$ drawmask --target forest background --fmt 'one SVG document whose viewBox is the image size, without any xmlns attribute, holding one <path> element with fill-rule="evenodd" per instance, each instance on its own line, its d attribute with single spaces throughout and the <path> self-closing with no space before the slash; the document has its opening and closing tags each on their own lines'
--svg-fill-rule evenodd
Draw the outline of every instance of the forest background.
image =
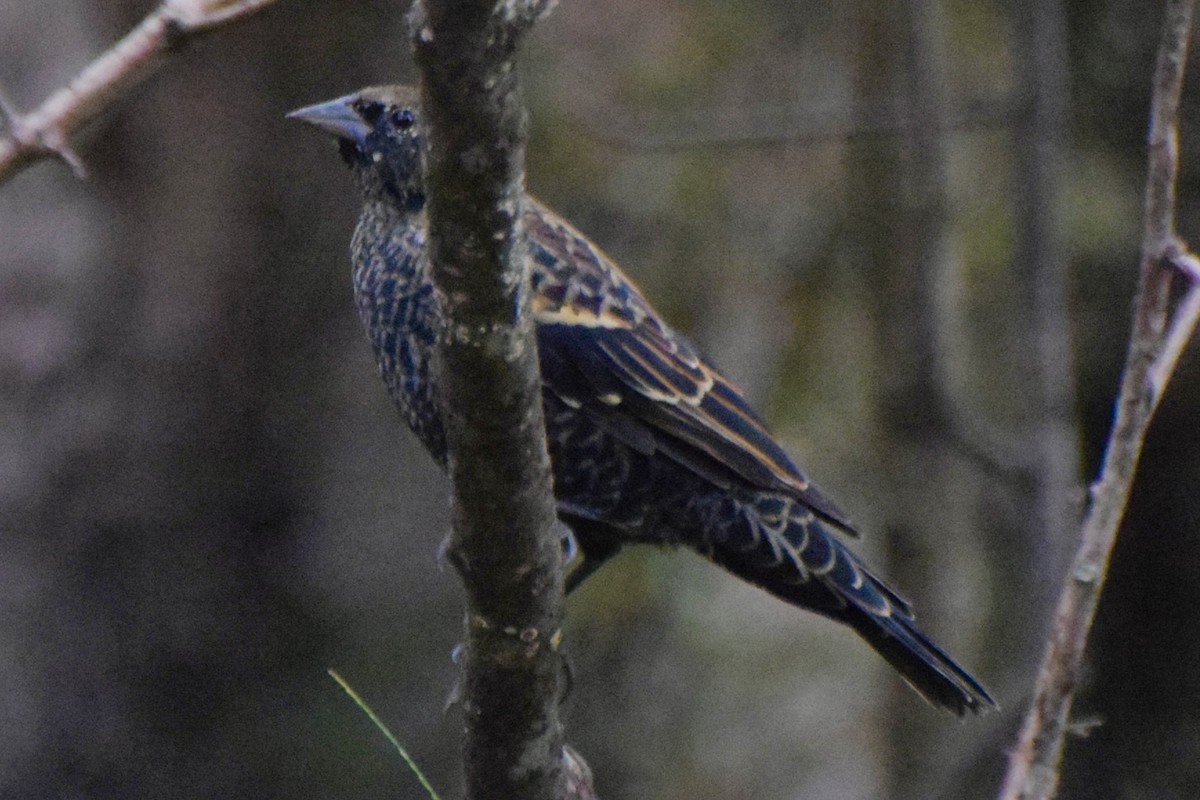
<svg viewBox="0 0 1200 800">
<path fill-rule="evenodd" d="M 690 556 L 634 550 L 570 599 L 567 647 L 575 679 L 567 710 L 568 739 L 588 757 L 604 798 L 991 797 L 1022 712 L 1109 423 L 1136 278 L 1148 94 L 1160 19 L 1139 3 L 1067 3 L 1060 51 L 1029 50 L 1037 15 L 1021 4 L 757 2 L 565 2 L 531 34 L 523 59 L 531 113 L 528 187 L 587 231 L 744 387 L 809 474 L 861 523 L 866 557 L 905 589 L 929 629 L 992 688 L 1005 713 L 959 725 L 926 707 L 847 631 L 797 613 Z M 435 559 L 447 527 L 446 484 L 399 423 L 378 382 L 350 302 L 347 247 L 358 199 L 329 142 L 281 119 L 286 110 L 373 83 L 415 79 L 396 2 L 291 2 L 192 45 L 77 146 L 91 176 L 82 184 L 58 164 L 37 164 L 0 189 L 0 719 L 0 797 L 420 796 L 414 781 L 323 670 L 336 666 L 378 709 L 446 795 L 459 781 L 458 715 L 441 709 L 457 674 L 448 654 L 461 636 L 459 583 Z M 1191 590 L 1200 569 L 1196 356 L 1186 358 L 1154 425 L 1092 644 L 1061 796 L 1187 798 L 1200 794 L 1200 628 Z M 0 85 L 19 108 L 32 108 L 149 11 L 147 2 L 44 2 L 0 6 Z M 1047 131 L 1028 115 L 1028 72 L 1059 55 L 1061 129 Z M 1180 232 L 1195 234 L 1195 92 L 1184 91 Z M 1044 206 L 1024 147 L 1034 140 L 1053 143 L 1051 205 Z M 1059 360 L 1046 361 L 1047 315 L 1061 325 Z M 1046 362 L 1069 404 L 1046 403 Z M 1029 251 L 1062 255 L 1042 272 Z"/>
</svg>

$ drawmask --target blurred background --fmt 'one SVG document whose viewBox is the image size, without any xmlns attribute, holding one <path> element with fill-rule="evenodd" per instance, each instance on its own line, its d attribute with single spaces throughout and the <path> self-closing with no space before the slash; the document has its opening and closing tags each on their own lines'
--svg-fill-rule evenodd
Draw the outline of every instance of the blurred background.
<svg viewBox="0 0 1200 800">
<path fill-rule="evenodd" d="M 915 602 L 924 626 L 990 687 L 1004 711 L 961 723 L 925 705 L 848 631 L 791 609 L 684 552 L 627 551 L 570 600 L 566 643 L 575 681 L 566 709 L 569 739 L 589 760 L 605 800 L 990 798 L 1029 696 L 1051 610 L 1112 413 L 1137 269 L 1147 104 L 1161 8 L 1128 0 L 1054 2 L 566 0 L 528 39 L 523 63 L 533 124 L 527 185 L 596 239 L 746 390 L 805 470 L 861 524 L 861 553 Z M 288 0 L 246 23 L 195 43 L 79 140 L 90 180 L 41 162 L 0 188 L 0 798 L 423 798 L 394 752 L 324 672 L 336 667 L 382 715 L 446 798 L 460 795 L 459 713 L 445 710 L 463 608 L 457 579 L 435 556 L 447 529 L 447 485 L 389 407 L 352 308 L 347 248 L 359 201 L 330 141 L 282 118 L 287 110 L 374 83 L 414 79 L 399 1 Z M 1200 796 L 1200 517 L 1200 359 L 1192 349 L 1156 419 L 1093 638 L 1066 763 L 1062 798 L 1192 798 Z M 149 0 L 11 0 L 0 5 L 0 87 L 29 110 L 153 9 Z M 1200 92 L 1185 92 L 1180 226 L 1195 244 Z"/>
</svg>

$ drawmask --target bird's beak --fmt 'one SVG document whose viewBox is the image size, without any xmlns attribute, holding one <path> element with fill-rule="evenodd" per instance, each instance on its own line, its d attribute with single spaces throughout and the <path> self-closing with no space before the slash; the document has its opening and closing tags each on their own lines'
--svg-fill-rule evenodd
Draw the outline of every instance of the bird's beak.
<svg viewBox="0 0 1200 800">
<path fill-rule="evenodd" d="M 298 120 L 312 125 L 340 138 L 352 140 L 360 145 L 364 144 L 371 129 L 357 113 L 352 106 L 354 96 L 347 96 L 330 101 L 301 108 L 287 114 L 285 118 Z"/>
</svg>

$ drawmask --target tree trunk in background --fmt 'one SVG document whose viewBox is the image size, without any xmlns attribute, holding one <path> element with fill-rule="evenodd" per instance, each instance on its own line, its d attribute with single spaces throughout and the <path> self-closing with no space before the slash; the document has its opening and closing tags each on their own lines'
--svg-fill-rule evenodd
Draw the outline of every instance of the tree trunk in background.
<svg viewBox="0 0 1200 800">
<path fill-rule="evenodd" d="M 181 793 L 262 797 L 261 749 L 277 746 L 251 732 L 269 721 L 280 698 L 295 690 L 294 675 L 278 668 L 319 643 L 320 633 L 280 576 L 292 561 L 298 496 L 290 461 L 296 422 L 278 415 L 281 373 L 273 359 L 292 321 L 310 312 L 304 287 L 289 292 L 290 304 L 261 290 L 263 272 L 272 270 L 268 204 L 244 207 L 245 190 L 271 181 L 270 147 L 252 133 L 266 84 L 244 77 L 271 71 L 255 48 L 224 56 L 218 69 L 176 76 L 169 90 L 131 104 L 118 124 L 108 119 L 102 146 L 85 151 L 94 178 L 82 185 L 58 165 L 43 165 L 4 192 L 6 242 L 21 238 L 29 251 L 5 251 L 4 317 L 15 322 L 18 361 L 5 405 L 20 418 L 5 429 L 21 438 L 9 453 L 2 514 L 8 591 L 5 638 L 31 672 L 11 666 L 24 680 L 25 714 L 4 726 L 9 762 L 0 773 L 0 795 L 31 797 L 178 797 Z M 146 8 L 141 2 L 94 12 L 26 6 L 23 30 L 87 30 L 78 42 L 28 36 L 28 60 L 57 70 L 72 69 L 107 45 L 104 33 L 124 31 Z M 45 77 L 37 86 L 21 86 L 23 99 L 34 99 L 56 79 Z M 149 141 L 156 158 L 128 146 Z M 217 153 L 239 152 L 238 160 L 212 158 Z"/>
<path fill-rule="evenodd" d="M 855 79 L 861 118 L 882 114 L 895 132 L 868 138 L 855 148 L 850 170 L 851 225 L 866 275 L 875 342 L 875 440 L 872 452 L 883 520 L 875 534 L 884 539 L 881 571 L 914 600 L 920 625 L 987 683 L 987 674 L 970 646 L 984 643 L 978 627 L 988 614 L 984 599 L 968 587 L 980 583 L 970 570 L 986 569 L 978 554 L 986 549 L 978 521 L 979 477 L 955 448 L 950 390 L 952 364 L 943 304 L 947 296 L 955 296 L 959 272 L 951 262 L 951 225 L 946 188 L 948 115 L 944 98 L 940 8 L 931 0 L 902 3 L 869 3 L 859 7 L 860 52 Z M 979 753 L 958 752 L 947 738 L 955 733 L 945 720 L 920 708 L 920 701 L 900 687 L 890 692 L 878 715 L 886 737 L 883 760 L 889 767 L 889 798 L 937 797 Z"/>
<path fill-rule="evenodd" d="M 1071 558 L 1081 522 L 1082 493 L 1074 344 L 1068 277 L 1070 262 L 1063 229 L 1065 111 L 1067 106 L 1066 35 L 1062 2 L 1046 0 L 1034 4 L 1010 3 L 1017 109 L 1014 121 L 1014 271 L 1019 289 L 1012 336 L 1026 355 L 1024 370 L 1030 391 L 1024 404 L 1029 474 L 1034 486 L 1028 524 L 1021 526 L 1023 562 L 1012 577 L 1022 585 L 1032 619 L 1044 620 L 1041 626 L 1013 618 L 1011 640 L 1030 658 L 1039 659 L 1061 583 Z"/>
<path fill-rule="evenodd" d="M 0 453 L 4 459 L 0 481 L 0 623 L 5 644 L 0 664 L 7 686 L 0 736 L 0 796 L 83 796 L 80 778 L 97 759 L 91 742 L 118 741 L 131 734 L 122 718 L 124 699 L 102 689 L 121 667 L 119 630 L 99 631 L 88 621 L 106 613 L 102 597 L 85 598 L 79 588 L 93 583 L 83 574 L 95 544 L 110 533 L 94 522 L 96 507 L 104 501 L 111 468 L 106 455 L 123 444 L 120 403 L 122 387 L 116 377 L 120 325 L 105 310 L 111 307 L 121 317 L 120 290 L 97 259 L 111 239 L 112 212 L 91 192 L 84 192 L 65 169 L 52 175 L 22 176 L 0 198 L 0 317 L 3 327 L 0 376 Z M 62 22 L 61 34 L 49 42 L 29 37 L 6 53 L 10 63 L 30 76 L 35 91 L 50 88 L 55 79 L 37 66 L 56 64 L 59 57 L 83 58 L 96 45 L 94 20 L 67 2 L 50 9 Z M 41 13 L 29 7 L 6 11 L 7 23 L 27 32 Z M 56 760 L 52 751 L 68 753 L 68 759 Z"/>
<path fill-rule="evenodd" d="M 427 514 L 375 520 L 373 508 L 347 508 L 342 498 L 380 494 L 348 480 L 387 485 L 389 496 L 429 492 L 432 470 L 405 479 L 398 473 L 400 424 L 391 410 L 375 430 L 395 432 L 377 474 L 360 447 L 348 472 L 333 474 L 321 446 L 327 433 L 370 406 L 364 396 L 386 401 L 353 318 L 347 250 L 356 202 L 354 188 L 323 141 L 316 170 L 299 176 L 294 155 L 311 143 L 281 115 L 315 93 L 354 88 L 370 48 L 347 53 L 297 11 L 273 14 L 197 44 L 98 126 L 80 148 L 93 176 L 82 184 L 58 163 L 39 164 L 0 191 L 0 454 L 0 639 L 6 642 L 0 665 L 7 691 L 0 728 L 0 797 L 295 797 L 336 795 L 357 758 L 330 769 L 339 751 L 375 744 L 369 727 L 323 673 L 334 662 L 361 676 L 361 653 L 350 663 L 330 605 L 311 578 L 333 568 L 310 562 L 312 551 L 331 552 L 312 532 L 319 519 L 350 553 L 362 550 L 376 526 L 399 539 Z M 8 46 L 0 78 L 19 105 L 30 107 L 139 20 L 147 2 L 16 4 L 0 12 Z M 435 576 L 436 527 L 386 551 L 393 569 L 409 547 L 420 554 L 420 571 Z M 399 15 L 361 8 L 346 17 L 348 34 L 390 18 L 397 27 L 385 63 L 398 67 Z M 336 743 L 322 742 L 318 702 L 360 729 Z M 395 595 L 385 604 L 396 636 L 424 622 L 419 591 L 404 607 L 413 618 L 396 621 Z M 390 660 L 388 682 L 405 673 L 405 653 L 378 637 L 374 661 Z M 432 641 L 451 685 L 454 615 Z M 344 216 L 323 221 L 316 191 L 343 200 Z M 436 727 L 442 697 L 422 690 L 423 715 Z M 339 365 L 349 357 L 359 368 L 347 392 Z M 451 786 L 447 765 L 422 765 Z M 345 179 L 326 188 L 313 182 L 321 174 Z"/>
</svg>

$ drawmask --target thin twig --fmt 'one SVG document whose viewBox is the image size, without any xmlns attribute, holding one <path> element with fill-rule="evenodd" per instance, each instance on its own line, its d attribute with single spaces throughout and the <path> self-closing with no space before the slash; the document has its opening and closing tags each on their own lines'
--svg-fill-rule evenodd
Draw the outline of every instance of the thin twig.
<svg viewBox="0 0 1200 800">
<path fill-rule="evenodd" d="M 1075 688 L 1078 684 L 1084 651 L 1106 575 L 1119 524 L 1122 520 L 1148 426 L 1180 354 L 1200 315 L 1200 301 L 1194 284 L 1170 320 L 1170 284 L 1178 272 L 1170 257 L 1181 250 L 1175 234 L 1175 201 L 1178 166 L 1178 111 L 1195 0 L 1170 0 L 1167 5 L 1153 86 L 1144 227 L 1139 281 L 1130 345 L 1113 424 L 1099 478 L 1092 487 L 1092 500 L 1082 529 L 1081 542 L 1058 603 L 1053 634 L 1046 651 L 1036 685 L 1035 696 L 1010 761 L 1000 800 L 1048 800 L 1056 795 L 1062 750 Z"/>
<path fill-rule="evenodd" d="M 1175 247 L 1170 250 L 1167 255 L 1172 266 L 1195 283 L 1200 283 L 1200 260 L 1184 246 L 1182 242 L 1177 242 Z"/>
<path fill-rule="evenodd" d="M 1200 283 L 1192 285 L 1174 313 L 1162 351 L 1150 368 L 1148 378 L 1151 391 L 1161 394 L 1174 370 L 1187 344 L 1191 340 L 1200 317 Z"/>
<path fill-rule="evenodd" d="M 157 70 L 165 61 L 166 55 L 194 37 L 242 19 L 274 4 L 278 0 L 165 0 L 127 35 L 88 65 L 64 87 L 55 92 L 36 109 L 22 115 L 6 100 L 0 103 L 8 133 L 0 139 L 0 186 L 21 169 L 43 158 L 57 158 L 67 163 L 80 178 L 87 176 L 85 166 L 71 146 L 71 137 L 87 123 L 94 119 Z"/>
</svg>

